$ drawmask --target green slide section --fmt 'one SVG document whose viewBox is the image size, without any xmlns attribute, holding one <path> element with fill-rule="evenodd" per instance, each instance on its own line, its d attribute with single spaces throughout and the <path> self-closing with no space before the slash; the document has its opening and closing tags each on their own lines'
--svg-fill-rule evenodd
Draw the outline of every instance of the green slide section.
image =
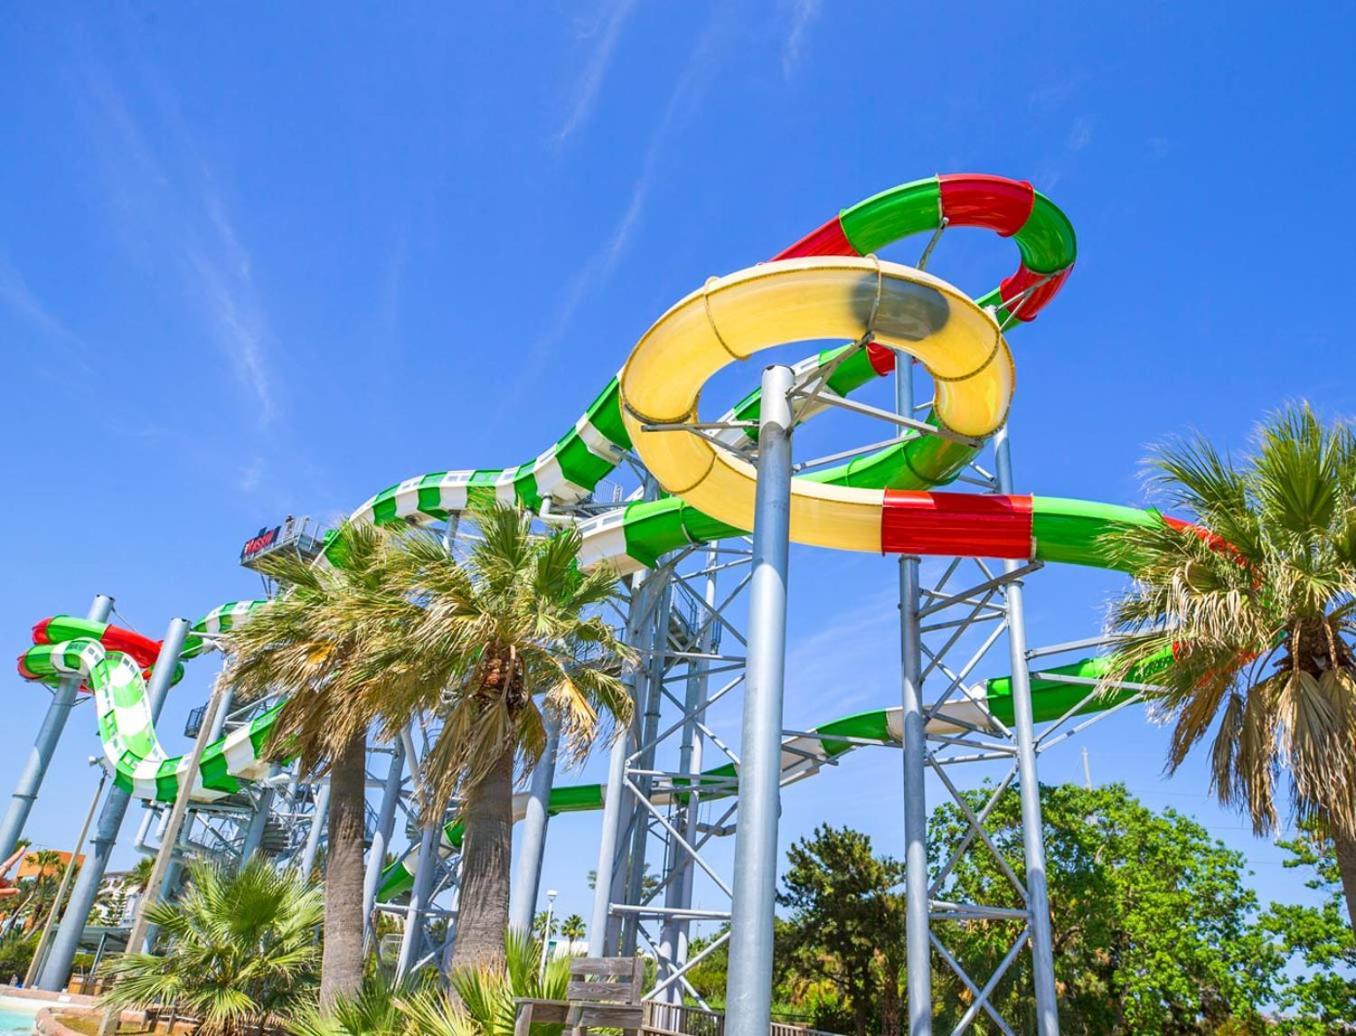
<svg viewBox="0 0 1356 1036">
<path fill-rule="evenodd" d="M 1006 328 L 1033 318 L 1058 289 L 1076 259 L 1076 238 L 1065 214 L 1030 185 L 995 176 L 935 177 L 901 185 L 857 204 L 776 257 L 869 254 L 902 239 L 953 225 L 983 226 L 1013 239 L 1022 260 L 1017 272 L 977 300 Z M 19 661 L 26 678 L 51 681 L 78 674 L 95 694 L 101 742 L 119 785 L 139 797 L 170 802 L 183 782 L 191 782 L 195 800 L 211 801 L 266 773 L 263 755 L 277 715 L 277 706 L 210 746 L 198 773 L 189 774 L 184 758 L 167 756 L 157 740 L 146 695 L 145 670 L 154 660 L 119 640 L 115 628 L 81 628 L 76 620 L 60 617 L 48 623 L 45 641 L 32 646 Z M 566 432 L 534 459 L 509 467 L 435 472 L 414 476 L 378 492 L 355 511 L 350 520 L 384 524 L 437 522 L 455 516 L 482 500 L 497 500 L 537 511 L 586 499 L 620 462 L 631 444 L 622 421 L 617 377 L 613 377 Z M 585 564 L 612 564 L 622 574 L 651 566 L 673 550 L 744 532 L 671 498 L 630 502 L 580 524 Z M 917 435 L 807 478 L 834 485 L 891 490 L 929 489 L 952 481 L 979 449 L 934 436 Z M 1046 560 L 1105 566 L 1098 540 L 1109 528 L 1162 520 L 1155 513 L 1088 502 L 1036 497 L 1030 502 L 1032 555 Z M 836 720 L 787 745 L 783 776 L 788 782 L 814 773 L 822 763 L 861 745 L 898 742 L 899 710 L 880 710 Z M 800 374 L 824 373 L 828 390 L 846 396 L 892 371 L 894 355 L 859 345 L 824 350 L 796 365 Z M 951 718 L 979 725 L 1011 722 L 1011 688 L 999 680 L 989 682 L 984 697 L 965 699 L 932 721 L 945 727 Z M 211 634 L 226 632 L 265 602 L 244 600 L 219 606 L 194 625 L 183 658 L 212 650 Z M 1086 686 L 1037 678 L 1032 685 L 1038 720 L 1056 720 L 1086 696 Z M 735 793 L 734 768 L 725 765 L 700 776 L 673 794 L 716 797 Z M 601 808 L 601 785 L 556 788 L 549 803 L 553 813 Z M 386 872 L 382 896 L 395 895 L 408 883 L 411 864 L 399 860 Z M 1108 663 L 1091 659 L 1050 672 L 1094 681 Z M 726 415 L 743 422 L 757 419 L 760 399 L 754 391 Z M 442 839 L 449 851 L 460 842 L 460 830 L 451 824 Z M 1085 704 L 1084 711 L 1111 706 L 1117 699 L 1108 696 Z"/>
</svg>

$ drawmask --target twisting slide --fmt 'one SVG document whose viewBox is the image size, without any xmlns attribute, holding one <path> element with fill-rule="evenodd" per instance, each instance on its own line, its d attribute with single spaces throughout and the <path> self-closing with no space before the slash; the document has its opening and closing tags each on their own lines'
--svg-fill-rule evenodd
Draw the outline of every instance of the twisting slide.
<svg viewBox="0 0 1356 1036">
<path fill-rule="evenodd" d="M 1062 287 L 1075 262 L 1075 236 L 1065 214 L 1028 183 L 987 175 L 944 175 L 895 187 L 847 209 L 766 263 L 712 281 L 675 304 L 640 339 L 621 370 L 566 434 L 533 460 L 513 468 L 437 472 L 407 479 L 367 500 L 350 518 L 379 524 L 440 522 L 487 498 L 532 508 L 581 500 L 633 449 L 669 496 L 620 506 L 580 525 L 585 564 L 611 563 L 622 575 L 652 566 L 674 549 L 746 532 L 752 525 L 755 473 L 750 463 L 681 427 L 699 423 L 698 400 L 706 379 L 728 364 L 787 342 L 831 339 L 851 342 L 800 361 L 798 373 L 817 376 L 825 391 L 842 397 L 893 371 L 899 353 L 921 362 L 935 383 L 934 435 L 916 435 L 835 468 L 794 479 L 790 534 L 795 541 L 840 550 L 1041 560 L 1110 567 L 1099 538 L 1116 527 L 1170 521 L 1151 511 L 1072 499 L 930 491 L 953 480 L 1005 420 L 1014 387 L 1014 363 L 1003 333 L 1034 318 Z M 220 798 L 266 773 L 263 755 L 278 706 L 210 746 L 196 774 L 188 774 L 186 758 L 167 756 L 156 737 L 144 681 L 160 645 L 113 626 L 62 616 L 40 622 L 18 668 L 27 679 L 53 681 L 78 673 L 96 697 L 100 738 L 118 784 L 140 798 L 171 801 L 186 778 L 199 802 Z M 926 272 L 874 258 L 875 251 L 900 239 L 944 226 L 982 226 L 1014 240 L 1021 255 L 1017 271 L 976 301 Z M 804 776 L 863 742 L 897 743 L 902 735 L 898 708 L 841 718 L 788 741 L 782 760 L 786 780 Z M 933 727 L 1013 721 L 1010 681 L 998 677 L 932 717 Z M 1077 704 L 1086 690 L 1051 680 L 1031 681 L 1036 721 L 1058 719 Z M 194 625 L 183 658 L 210 650 L 202 634 L 224 632 L 264 601 L 222 604 Z M 600 809 L 604 788 L 596 784 L 554 789 L 551 812 Z M 734 767 L 725 765 L 693 778 L 703 800 L 734 793 Z M 399 860 L 385 874 L 381 896 L 398 895 L 410 883 L 411 867 Z M 1052 671 L 1093 679 L 1108 670 L 1108 658 L 1090 658 Z M 751 422 L 760 404 L 755 391 L 726 417 Z M 1173 660 L 1165 654 L 1129 676 L 1142 681 Z M 461 831 L 454 823 L 443 834 L 446 848 L 459 844 Z M 1108 709 L 1118 699 L 1104 696 L 1082 710 Z"/>
</svg>

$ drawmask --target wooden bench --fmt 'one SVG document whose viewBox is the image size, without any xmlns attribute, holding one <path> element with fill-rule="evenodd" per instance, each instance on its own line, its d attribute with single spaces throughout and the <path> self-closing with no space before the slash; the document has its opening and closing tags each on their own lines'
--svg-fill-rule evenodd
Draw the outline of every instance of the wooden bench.
<svg viewBox="0 0 1356 1036">
<path fill-rule="evenodd" d="M 644 976 L 644 958 L 594 958 L 581 957 L 572 959 L 565 1000 L 519 999 L 515 1001 L 514 1036 L 528 1036 L 533 1024 L 563 1024 L 571 1030 L 572 1036 L 582 1036 L 591 1028 L 615 1028 L 633 1034 L 644 1028 L 645 1006 L 641 999 Z"/>
</svg>

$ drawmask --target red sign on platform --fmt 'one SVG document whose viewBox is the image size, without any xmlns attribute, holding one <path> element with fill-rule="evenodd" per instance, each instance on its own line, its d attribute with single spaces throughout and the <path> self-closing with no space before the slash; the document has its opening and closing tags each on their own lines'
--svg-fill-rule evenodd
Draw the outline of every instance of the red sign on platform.
<svg viewBox="0 0 1356 1036">
<path fill-rule="evenodd" d="M 274 528 L 260 531 L 257 535 L 247 541 L 241 551 L 240 558 L 242 563 L 256 556 L 275 544 L 282 526 L 275 526 Z"/>
</svg>

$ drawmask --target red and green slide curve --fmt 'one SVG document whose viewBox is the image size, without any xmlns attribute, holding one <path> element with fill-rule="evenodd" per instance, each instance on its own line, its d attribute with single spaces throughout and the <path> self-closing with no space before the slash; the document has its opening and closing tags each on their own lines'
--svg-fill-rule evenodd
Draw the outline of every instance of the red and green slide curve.
<svg viewBox="0 0 1356 1036">
<path fill-rule="evenodd" d="M 970 338 L 992 336 L 990 370 L 1012 367 L 1003 333 L 1033 320 L 1060 291 L 1075 263 L 1076 243 L 1072 225 L 1057 206 L 1028 183 L 997 176 L 964 174 L 939 176 L 900 185 L 846 209 L 763 265 L 721 279 L 701 297 L 708 304 L 724 286 L 765 278 L 835 278 L 833 291 L 876 292 L 869 316 L 884 319 L 878 335 L 814 354 L 796 366 L 801 373 L 823 372 L 827 390 L 843 396 L 893 372 L 897 355 L 923 339 L 940 341 L 968 320 Z M 936 491 L 954 479 L 980 448 L 983 435 L 914 435 L 848 463 L 795 480 L 837 498 L 870 493 L 877 532 L 863 541 L 878 552 L 1034 559 L 1107 567 L 1111 562 L 1098 543 L 1111 529 L 1163 521 L 1155 512 L 1085 501 L 1035 496 L 998 496 Z M 100 737 L 116 782 L 138 796 L 168 802 L 187 778 L 198 801 L 228 795 L 265 772 L 264 752 L 277 710 L 270 710 L 211 746 L 198 773 L 189 775 L 184 758 L 167 755 L 155 735 L 144 680 L 160 645 L 114 626 L 59 615 L 34 627 L 34 644 L 18 660 L 21 676 L 46 682 L 78 675 L 97 697 Z M 657 339 L 652 332 L 568 431 L 534 459 L 506 468 L 434 472 L 406 479 L 371 497 L 351 520 L 416 524 L 446 520 L 485 498 L 515 503 L 535 511 L 585 498 L 631 449 L 649 466 L 652 448 L 639 441 L 636 403 L 646 387 L 636 358 Z M 629 502 L 580 524 L 585 564 L 609 563 L 622 575 L 652 566 L 672 550 L 748 531 L 747 524 L 693 505 L 679 485 L 665 485 L 673 491 L 657 500 Z M 974 301 L 924 274 L 874 259 L 874 252 L 911 235 L 934 232 L 945 226 L 976 226 L 1013 239 L 1020 256 L 1016 271 Z M 789 742 L 783 759 L 787 780 L 799 779 L 859 744 L 899 742 L 899 710 L 881 709 L 833 721 Z M 1004 677 L 973 688 L 933 723 L 1011 721 L 1010 687 Z M 185 658 L 212 646 L 201 634 L 226 631 L 264 602 L 243 601 L 216 607 L 193 627 Z M 1057 719 L 1078 703 L 1084 691 L 1065 683 L 1035 679 L 1032 699 L 1038 721 Z M 554 812 L 600 808 L 603 786 L 557 787 L 548 806 Z M 734 792 L 734 772 L 725 766 L 693 778 L 704 799 Z M 1108 660 L 1092 658 L 1051 671 L 1091 679 L 1104 673 Z M 411 865 L 400 860 L 387 873 L 383 895 L 396 895 L 409 881 Z M 760 399 L 755 391 L 725 416 L 746 422 L 757 415 Z M 928 423 L 951 432 L 942 392 Z M 458 844 L 461 832 L 452 824 L 443 835 L 447 848 Z M 1086 710 L 1110 707 L 1115 697 L 1086 704 Z M 845 308 L 864 316 L 855 295 Z M 922 332 L 898 329 L 920 319 Z"/>
</svg>

